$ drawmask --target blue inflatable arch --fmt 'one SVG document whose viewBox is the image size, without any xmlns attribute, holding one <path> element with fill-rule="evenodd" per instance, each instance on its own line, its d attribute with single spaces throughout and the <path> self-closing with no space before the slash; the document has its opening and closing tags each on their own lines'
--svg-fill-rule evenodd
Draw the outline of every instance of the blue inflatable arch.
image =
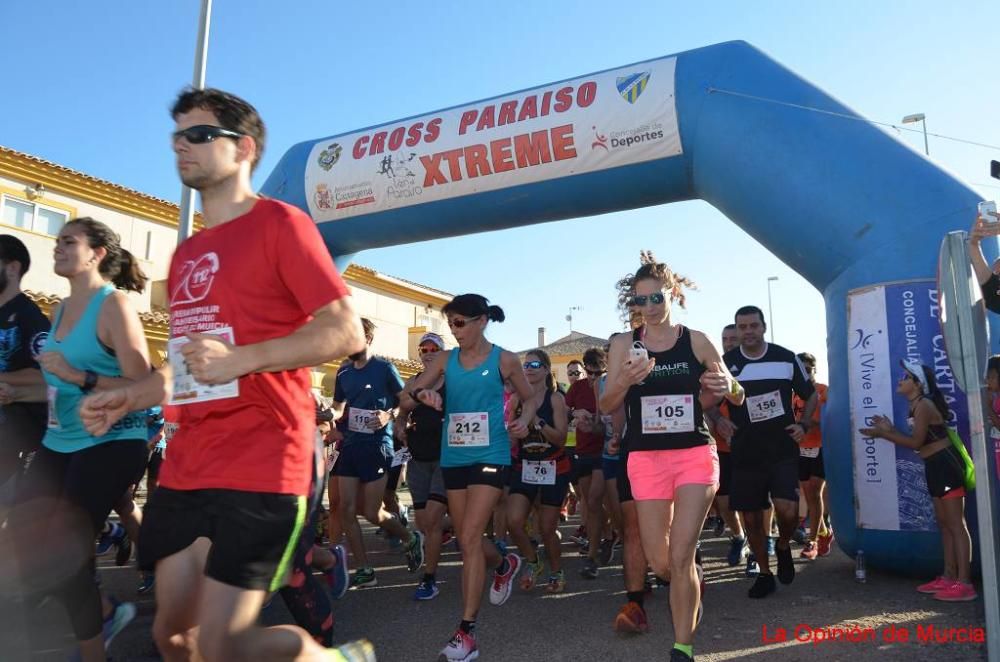
<svg viewBox="0 0 1000 662">
<path fill-rule="evenodd" d="M 940 543 L 936 531 L 890 530 L 859 524 L 855 486 L 855 435 L 851 417 L 848 359 L 856 329 L 847 329 L 849 292 L 877 284 L 934 278 L 940 241 L 946 231 L 968 228 L 980 197 L 966 185 L 869 123 L 828 113 L 860 118 L 856 113 L 745 42 L 728 42 L 340 135 L 296 144 L 285 154 L 261 190 L 311 213 L 339 267 L 344 268 L 360 250 L 698 198 L 712 204 L 823 293 L 826 306 L 831 388 L 822 426 L 832 514 L 839 544 L 850 555 L 863 548 L 871 565 L 898 569 L 902 558 L 915 573 L 940 568 Z M 899 371 L 880 366 L 884 378 L 894 383 Z"/>
</svg>

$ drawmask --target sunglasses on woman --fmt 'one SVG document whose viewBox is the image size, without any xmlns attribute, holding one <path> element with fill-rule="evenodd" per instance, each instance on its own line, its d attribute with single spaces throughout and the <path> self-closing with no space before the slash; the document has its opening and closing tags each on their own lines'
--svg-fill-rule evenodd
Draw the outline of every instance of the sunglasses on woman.
<svg viewBox="0 0 1000 662">
<path fill-rule="evenodd" d="M 544 364 L 538 360 L 533 360 L 531 361 L 527 361 L 523 363 L 523 369 L 537 369 L 542 368 Z"/>
<path fill-rule="evenodd" d="M 573 377 L 577 377 L 581 375 L 582 374 L 579 370 L 576 370 L 572 371 L 568 371 L 568 376 Z"/>
<path fill-rule="evenodd" d="M 585 370 L 588 376 L 595 376 L 603 374 L 606 371 L 602 370 L 593 370 L 589 368 Z"/>
<path fill-rule="evenodd" d="M 235 140 L 241 138 L 244 134 L 229 130 L 221 127 L 209 125 L 197 125 L 173 132 L 172 137 L 174 143 L 182 137 L 186 139 L 189 144 L 202 144 L 211 142 L 220 137 L 227 137 Z"/>
<path fill-rule="evenodd" d="M 450 328 L 461 328 L 465 327 L 468 323 L 479 319 L 482 316 L 480 315 L 464 319 L 459 318 L 449 319 L 448 324 Z"/>
<path fill-rule="evenodd" d="M 420 347 L 418 351 L 421 355 L 431 353 L 436 353 L 441 350 L 436 346 L 432 347 Z"/>
<path fill-rule="evenodd" d="M 659 305 L 664 303 L 666 299 L 665 294 L 658 292 L 647 295 L 639 295 L 633 296 L 629 302 L 629 305 L 637 307 L 642 307 L 649 303 L 653 305 Z"/>
</svg>

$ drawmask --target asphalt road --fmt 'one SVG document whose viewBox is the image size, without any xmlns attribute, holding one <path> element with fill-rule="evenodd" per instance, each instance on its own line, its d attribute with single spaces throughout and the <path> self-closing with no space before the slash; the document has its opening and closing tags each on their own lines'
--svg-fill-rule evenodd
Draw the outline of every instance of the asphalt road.
<svg viewBox="0 0 1000 662">
<path fill-rule="evenodd" d="M 844 660 L 860 655 L 866 659 L 907 661 L 955 659 L 968 660 L 986 659 L 985 645 L 966 643 L 919 643 L 917 625 L 925 635 L 928 624 L 939 628 L 984 627 L 982 601 L 952 604 L 938 602 L 913 590 L 916 582 L 870 570 L 867 584 L 853 582 L 853 562 L 837 549 L 830 556 L 811 562 L 797 561 L 797 580 L 763 601 L 751 600 L 745 595 L 750 585 L 741 568 L 729 568 L 725 561 L 726 541 L 703 533 L 706 576 L 705 615 L 694 644 L 697 660 Z M 503 607 L 492 607 L 485 598 L 479 621 L 480 660 L 665 660 L 673 642 L 666 591 L 658 588 L 647 600 L 650 634 L 623 637 L 612 632 L 612 621 L 624 598 L 620 560 L 601 570 L 598 580 L 585 580 L 577 574 L 582 562 L 568 536 L 576 525 L 575 518 L 563 528 L 567 592 L 557 595 L 527 594 L 517 590 Z M 378 575 L 378 587 L 351 591 L 335 605 L 335 638 L 339 642 L 366 637 L 374 642 L 380 662 L 433 661 L 452 633 L 460 617 L 459 590 L 461 560 L 453 545 L 446 548 L 439 574 L 440 596 L 432 602 L 416 602 L 411 599 L 417 576 L 407 573 L 402 555 L 389 551 L 385 541 L 365 528 L 366 541 Z M 137 619 L 112 643 L 111 660 L 159 660 L 150 635 L 154 606 L 152 597 L 135 595 L 138 576 L 134 568 L 117 568 L 108 560 L 101 560 L 102 586 L 120 599 L 134 601 L 139 609 Z M 9 597 L 0 602 L 0 661 L 25 659 L 24 615 Z M 72 642 L 65 633 L 68 625 L 64 614 L 55 602 L 48 604 L 45 625 L 53 644 L 45 660 L 65 660 Z M 874 641 L 797 642 L 796 636 L 810 640 L 809 629 L 856 626 L 873 629 Z M 291 622 L 279 597 L 261 616 L 265 623 Z M 903 643 L 884 640 L 891 627 L 909 632 L 910 641 Z M 778 642 L 783 627 L 789 640 Z M 58 541 L 39 541 L 39 545 L 58 545 Z"/>
</svg>

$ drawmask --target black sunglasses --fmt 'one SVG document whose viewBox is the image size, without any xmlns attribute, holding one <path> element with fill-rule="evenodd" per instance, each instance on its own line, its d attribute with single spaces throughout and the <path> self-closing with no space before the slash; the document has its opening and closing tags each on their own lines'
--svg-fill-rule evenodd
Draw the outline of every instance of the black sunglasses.
<svg viewBox="0 0 1000 662">
<path fill-rule="evenodd" d="M 629 302 L 629 305 L 638 307 L 642 307 L 649 303 L 655 305 L 659 305 L 664 303 L 666 299 L 665 294 L 657 292 L 659 293 L 653 293 L 649 295 L 639 295 L 633 296 Z"/>
<path fill-rule="evenodd" d="M 577 370 L 573 370 L 575 371 L 569 371 L 567 372 L 568 376 L 576 377 L 581 375 L 581 372 Z"/>
<path fill-rule="evenodd" d="M 448 322 L 449 327 L 454 328 L 461 328 L 465 327 L 468 323 L 478 319 L 482 316 L 478 315 L 476 316 L 464 319 L 459 318 L 449 319 Z"/>
<path fill-rule="evenodd" d="M 189 144 L 202 144 L 211 142 L 220 137 L 228 137 L 237 140 L 245 135 L 221 127 L 209 125 L 196 125 L 185 129 L 173 132 L 172 139 L 175 142 L 183 137 Z"/>
<path fill-rule="evenodd" d="M 543 363 L 538 360 L 533 360 L 531 361 L 527 361 L 522 364 L 525 369 L 538 369 L 543 367 Z"/>
<path fill-rule="evenodd" d="M 589 369 L 585 369 L 586 373 L 590 376 L 594 376 L 602 374 L 606 371 L 602 370 L 594 370 L 587 368 Z"/>
<path fill-rule="evenodd" d="M 435 346 L 426 348 L 422 347 L 418 349 L 420 354 L 435 353 L 440 351 L 439 347 Z"/>
</svg>

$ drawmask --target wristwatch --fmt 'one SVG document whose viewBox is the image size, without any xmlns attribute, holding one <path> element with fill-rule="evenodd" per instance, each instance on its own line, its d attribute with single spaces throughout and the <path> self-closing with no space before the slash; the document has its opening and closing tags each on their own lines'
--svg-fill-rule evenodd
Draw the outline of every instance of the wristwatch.
<svg viewBox="0 0 1000 662">
<path fill-rule="evenodd" d="M 85 373 L 84 383 L 81 387 L 82 392 L 87 393 L 93 390 L 93 388 L 97 385 L 98 379 L 98 375 L 94 371 L 88 370 Z"/>
</svg>

